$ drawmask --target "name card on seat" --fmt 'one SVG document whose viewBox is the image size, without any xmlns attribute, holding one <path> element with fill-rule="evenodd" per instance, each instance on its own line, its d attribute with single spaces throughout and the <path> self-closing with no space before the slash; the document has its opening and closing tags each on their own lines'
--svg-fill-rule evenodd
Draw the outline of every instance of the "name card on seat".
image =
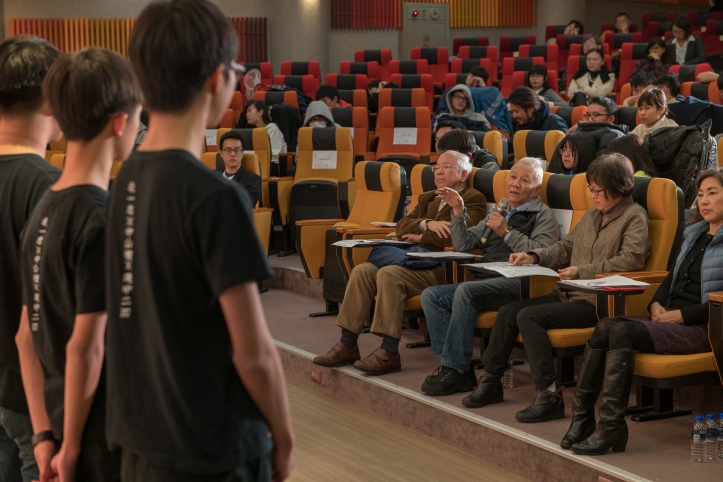
<svg viewBox="0 0 723 482">
<path fill-rule="evenodd" d="M 417 128 L 394 128 L 393 145 L 417 145 Z"/>
<path fill-rule="evenodd" d="M 205 135 L 206 145 L 209 146 L 216 146 L 217 144 L 217 133 L 218 129 L 206 129 L 205 131 Z"/>
<path fill-rule="evenodd" d="M 313 151 L 312 169 L 321 169 L 332 170 L 337 168 L 337 151 Z"/>
<path fill-rule="evenodd" d="M 354 139 L 354 129 L 355 128 L 352 127 L 348 128 L 351 134 L 351 137 L 353 141 Z"/>
<path fill-rule="evenodd" d="M 562 238 L 569 233 L 572 220 L 573 210 L 551 209 L 558 223 L 560 230 L 560 238 Z"/>
</svg>

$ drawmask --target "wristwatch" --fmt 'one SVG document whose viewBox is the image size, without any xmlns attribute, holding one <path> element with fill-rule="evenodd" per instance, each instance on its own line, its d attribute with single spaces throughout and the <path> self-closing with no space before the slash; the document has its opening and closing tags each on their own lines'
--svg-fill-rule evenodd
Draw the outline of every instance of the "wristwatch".
<svg viewBox="0 0 723 482">
<path fill-rule="evenodd" d="M 54 436 L 52 431 L 48 430 L 44 431 L 34 434 L 31 438 L 31 444 L 33 449 L 40 443 L 46 441 L 51 440 L 55 442 Z"/>
</svg>

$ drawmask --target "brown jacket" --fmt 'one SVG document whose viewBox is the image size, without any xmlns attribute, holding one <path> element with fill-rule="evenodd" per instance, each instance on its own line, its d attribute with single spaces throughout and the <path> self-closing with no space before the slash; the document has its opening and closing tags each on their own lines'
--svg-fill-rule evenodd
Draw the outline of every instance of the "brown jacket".
<svg viewBox="0 0 723 482">
<path fill-rule="evenodd" d="M 553 269 L 574 266 L 578 268 L 579 279 L 593 279 L 600 273 L 618 271 L 634 271 L 643 269 L 651 251 L 648 229 L 648 218 L 646 210 L 628 197 L 611 213 L 609 222 L 601 229 L 602 213 L 595 207 L 590 208 L 571 232 L 564 238 L 548 248 L 533 250 L 540 258 L 540 265 Z M 555 293 L 563 301 L 585 301 L 595 304 L 595 295 L 572 291 L 561 291 L 556 289 Z"/>
<path fill-rule="evenodd" d="M 435 191 L 430 191 L 419 195 L 419 201 L 414 210 L 398 222 L 396 228 L 397 237 L 407 234 L 421 234 L 421 244 L 431 247 L 441 248 L 452 246 L 452 237 L 441 238 L 435 233 L 429 230 L 423 233 L 419 225 L 421 220 L 434 221 L 451 221 L 452 208 L 447 204 L 440 210 L 441 199 L 436 199 Z M 460 193 L 468 213 L 467 227 L 476 226 L 486 215 L 487 200 L 483 194 L 472 188 L 464 188 Z"/>
</svg>

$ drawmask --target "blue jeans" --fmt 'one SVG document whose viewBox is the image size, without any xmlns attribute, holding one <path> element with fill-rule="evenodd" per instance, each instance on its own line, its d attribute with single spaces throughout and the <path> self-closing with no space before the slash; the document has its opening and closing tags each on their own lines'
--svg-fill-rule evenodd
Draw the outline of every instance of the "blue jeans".
<svg viewBox="0 0 723 482">
<path fill-rule="evenodd" d="M 474 344 L 474 332 L 478 315 L 481 311 L 496 311 L 506 304 L 520 299 L 520 280 L 500 276 L 450 285 L 441 285 L 425 289 L 421 296 L 421 302 L 424 312 L 435 358 L 440 359 L 443 366 L 464 371 L 469 370 Z"/>
<path fill-rule="evenodd" d="M 39 473 L 31 445 L 31 439 L 33 432 L 31 422 L 28 416 L 0 407 L 0 481 L 17 482 L 28 482 L 39 479 Z"/>
</svg>

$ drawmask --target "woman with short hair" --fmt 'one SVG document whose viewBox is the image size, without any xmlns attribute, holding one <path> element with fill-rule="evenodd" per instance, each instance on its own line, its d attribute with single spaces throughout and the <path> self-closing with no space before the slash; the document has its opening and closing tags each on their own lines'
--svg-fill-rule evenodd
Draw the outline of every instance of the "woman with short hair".
<svg viewBox="0 0 723 482">
<path fill-rule="evenodd" d="M 573 79 L 568 88 L 567 94 L 571 101 L 571 105 L 586 105 L 586 99 L 595 96 L 606 96 L 613 91 L 615 80 L 615 76 L 604 64 L 604 55 L 603 50 L 595 48 L 586 52 L 586 68 L 581 70 L 574 74 Z M 585 99 L 574 99 L 576 93 L 580 92 L 585 95 Z"/>
<path fill-rule="evenodd" d="M 632 130 L 631 134 L 635 134 L 642 139 L 647 135 L 663 127 L 676 127 L 679 125 L 674 121 L 674 116 L 669 110 L 665 94 L 661 89 L 653 88 L 642 93 L 638 99 L 638 112 L 640 119 L 640 123 Z"/>
</svg>

